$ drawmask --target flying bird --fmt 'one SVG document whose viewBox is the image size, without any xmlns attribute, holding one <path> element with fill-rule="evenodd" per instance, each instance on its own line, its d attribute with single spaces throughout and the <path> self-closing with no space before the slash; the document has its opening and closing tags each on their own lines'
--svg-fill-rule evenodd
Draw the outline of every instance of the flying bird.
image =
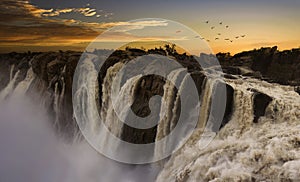
<svg viewBox="0 0 300 182">
<path fill-rule="evenodd" d="M 212 29 L 216 28 L 214 27 L 214 26 L 210 28 Z"/>
<path fill-rule="evenodd" d="M 221 25 L 224 23 L 222 22 L 218 23 Z"/>
<path fill-rule="evenodd" d="M 230 40 L 230 42 L 233 42 L 233 40 Z"/>
<path fill-rule="evenodd" d="M 200 36 L 195 36 L 195 38 L 200 38 Z"/>
<path fill-rule="evenodd" d="M 215 37 L 215 40 L 219 40 L 218 36 L 216 39 Z"/>
<path fill-rule="evenodd" d="M 205 40 L 208 42 L 210 42 L 210 40 Z"/>
<path fill-rule="evenodd" d="M 221 35 L 221 33 L 218 33 L 218 35 Z"/>
<path fill-rule="evenodd" d="M 204 22 L 208 24 L 209 22 L 210 21 L 206 21 Z"/>
<path fill-rule="evenodd" d="M 241 35 L 242 39 L 243 38 L 247 35 Z"/>
<path fill-rule="evenodd" d="M 228 24 L 227 26 L 226 24 L 226 28 L 229 28 Z"/>
<path fill-rule="evenodd" d="M 176 33 L 180 33 L 181 31 L 182 30 L 177 30 Z"/>
<path fill-rule="evenodd" d="M 234 37 L 237 39 L 240 37 L 238 36 Z"/>
<path fill-rule="evenodd" d="M 229 41 L 231 39 L 227 38 L 223 40 Z"/>
</svg>

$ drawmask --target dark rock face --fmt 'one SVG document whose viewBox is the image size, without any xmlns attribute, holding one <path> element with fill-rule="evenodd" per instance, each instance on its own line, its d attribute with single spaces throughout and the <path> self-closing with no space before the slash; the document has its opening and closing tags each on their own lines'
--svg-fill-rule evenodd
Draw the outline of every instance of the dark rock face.
<svg viewBox="0 0 300 182">
<path fill-rule="evenodd" d="M 132 111 L 138 116 L 144 118 L 150 114 L 151 112 L 149 105 L 149 102 L 150 98 L 156 95 L 163 96 L 164 92 L 163 88 L 165 83 L 165 79 L 159 76 L 153 75 L 148 75 L 143 77 L 138 81 L 137 86 L 134 92 L 135 99 L 133 104 L 131 107 Z M 125 124 L 123 128 L 122 134 L 121 138 L 125 141 L 132 143 L 141 144 L 151 143 L 155 142 L 157 126 L 147 129 L 137 129 L 129 126 Z M 159 119 L 159 115 L 158 118 L 148 118 L 151 119 L 155 119 L 157 122 Z M 154 107 L 160 108 L 160 104 Z"/>
<path fill-rule="evenodd" d="M 225 83 L 221 82 L 217 82 L 217 84 L 215 85 L 212 97 L 216 101 L 218 102 L 215 106 L 211 108 L 210 113 L 213 119 L 212 122 L 213 126 L 212 127 L 213 132 L 217 132 L 227 124 L 230 120 L 232 115 L 233 107 L 234 89 L 229 85 Z M 224 96 L 226 97 L 226 99 L 225 103 L 221 103 L 218 101 L 222 101 Z M 226 93 L 222 93 L 222 91 L 225 86 L 226 88 Z M 224 111 L 224 115 L 220 115 L 220 111 Z M 221 123 L 217 123 L 214 121 L 221 121 Z"/>
<path fill-rule="evenodd" d="M 10 80 L 10 74 L 11 66 L 12 66 L 6 55 L 2 55 L 0 59 L 0 74 L 1 72 L 0 77 L 0 87 L 1 89 L 5 87 L 7 85 Z"/>
<path fill-rule="evenodd" d="M 54 95 L 56 90 L 57 94 L 63 95 L 60 105 L 59 117 L 60 130 L 70 136 L 74 135 L 74 128 L 78 128 L 73 118 L 72 97 L 72 85 L 74 72 L 81 54 L 80 52 L 66 51 L 68 52 L 26 53 L 13 53 L 0 55 L 0 89 L 3 89 L 9 82 L 12 77 L 19 71 L 15 86 L 25 78 L 27 71 L 31 68 L 37 77 L 33 82 L 32 90 L 42 91 L 44 95 L 36 98 L 37 100 L 47 96 L 49 108 L 49 113 L 54 113 Z M 217 54 L 225 74 L 224 78 L 234 79 L 238 79 L 240 75 L 257 78 L 278 83 L 296 85 L 295 91 L 300 94 L 300 49 L 295 49 L 288 51 L 278 51 L 276 47 L 271 48 L 266 48 L 240 53 L 233 56 L 229 54 Z M 168 56 L 175 60 L 188 70 L 196 85 L 199 95 L 202 94 L 205 76 L 201 67 L 195 57 L 184 54 L 180 54 L 170 48 L 166 49 L 153 49 L 146 51 L 137 49 L 119 50 L 113 52 L 102 66 L 98 76 L 99 90 L 99 102 L 101 108 L 102 84 L 108 68 L 119 62 L 125 63 L 139 56 L 154 54 Z M 147 116 L 150 112 L 148 100 L 155 95 L 163 96 L 163 86 L 166 80 L 153 76 L 148 76 L 141 79 L 135 93 L 137 96 L 132 109 L 139 117 Z M 146 130 L 137 130 L 125 125 L 122 137 L 124 140 L 134 143 L 150 143 L 154 141 L 156 133 L 156 127 Z M 254 95 L 254 122 L 258 121 L 259 117 L 264 115 L 267 105 L 271 102 L 272 98 L 257 91 Z M 230 86 L 226 84 L 227 92 L 227 100 L 225 113 L 221 127 L 223 127 L 230 119 L 232 113 L 234 89 Z M 210 66 L 212 55 L 201 55 L 201 60 L 203 60 L 205 66 Z M 245 68 L 252 71 L 244 73 Z"/>
<path fill-rule="evenodd" d="M 36 53 L 13 53 L 0 55 L 0 61 L 1 65 L 0 68 L 1 72 L 0 77 L 3 77 L 0 82 L 0 87 L 1 91 L 8 83 L 10 78 L 10 70 L 14 64 L 14 68 L 12 74 L 13 76 L 19 70 L 19 74 L 16 80 L 15 86 L 24 79 L 30 67 L 33 71 L 37 78 L 34 79 L 28 94 L 34 100 L 38 102 L 44 101 L 50 116 L 55 118 L 54 99 L 54 94 L 61 94 L 63 96 L 59 105 L 59 116 L 58 114 L 59 125 L 54 127 L 67 138 L 72 138 L 78 130 L 76 122 L 73 118 L 72 97 L 72 84 L 74 72 L 81 53 L 68 51 L 69 52 L 58 52 Z M 55 93 L 55 87 L 57 87 L 57 93 Z"/>
<path fill-rule="evenodd" d="M 267 107 L 272 100 L 272 98 L 266 94 L 255 91 L 253 97 L 253 102 L 254 114 L 254 118 L 253 122 L 256 123 L 258 122 L 258 120 L 260 117 L 265 115 L 265 111 Z"/>
<path fill-rule="evenodd" d="M 200 72 L 202 70 L 197 60 L 194 59 L 193 56 L 189 56 L 185 54 L 179 54 L 173 51 L 172 52 L 168 52 L 162 49 L 155 49 L 147 51 L 136 49 L 128 49 L 125 51 L 117 50 L 111 54 L 101 68 L 98 75 L 99 95 L 99 102 L 101 108 L 102 92 L 102 84 L 106 75 L 108 69 L 117 63 L 120 62 L 126 63 L 134 59 L 138 56 L 149 55 L 147 54 L 167 55 L 171 55 L 173 59 L 187 69 L 195 83 L 199 94 L 200 95 L 202 91 L 202 83 L 206 75 Z M 158 95 L 162 97 L 164 93 L 163 88 L 166 80 L 158 76 L 153 75 L 149 75 L 141 78 L 138 83 L 134 94 L 136 97 L 132 106 L 131 107 L 133 111 L 137 116 L 144 117 L 148 116 L 151 112 L 149 105 L 149 101 L 152 96 Z M 121 136 L 122 140 L 132 143 L 141 144 L 151 143 L 155 141 L 156 135 L 157 126 L 147 129 L 137 129 L 124 124 Z M 155 107 L 160 108 L 160 105 Z M 154 120 L 159 120 L 159 117 Z M 175 103 L 175 97 L 174 100 Z"/>
<path fill-rule="evenodd" d="M 234 104 L 233 106 L 234 101 L 233 103 L 234 95 L 234 90 L 230 85 L 226 84 L 226 97 L 227 95 L 226 102 L 226 107 L 224 116 L 221 124 L 221 128 L 225 126 L 230 120 L 232 115 Z"/>
<path fill-rule="evenodd" d="M 148 75 L 141 78 L 137 84 L 134 95 L 137 97 L 131 107 L 132 111 L 139 117 L 144 117 L 148 116 L 151 112 L 149 105 L 149 101 L 153 96 L 158 95 L 163 97 L 164 91 L 164 86 L 167 81 L 166 79 L 159 76 L 153 75 Z M 125 141 L 132 143 L 140 144 L 144 144 L 151 143 L 155 142 L 157 126 L 147 129 L 139 129 L 133 128 L 125 124 L 123 128 L 122 134 L 121 138 Z M 205 77 L 203 73 L 199 72 L 192 72 L 191 76 L 196 85 L 198 91 L 199 97 L 202 92 L 202 87 Z M 180 114 L 180 109 L 181 111 L 180 105 L 176 111 L 176 118 L 178 121 Z M 175 103 L 176 97 L 176 93 L 171 100 L 175 100 L 171 105 L 173 108 Z M 159 116 L 156 118 L 148 118 L 159 122 Z M 174 85 L 174 92 L 177 93 L 177 89 Z M 157 104 L 156 108 L 160 108 L 162 106 Z"/>
<path fill-rule="evenodd" d="M 32 58 L 34 55 L 35 54 L 27 53 L 19 53 L 21 54 L 14 53 L 10 53 L 8 54 L 4 54 L 0 55 L 0 65 L 1 63 L 0 70 L 0 89 L 4 88 L 8 83 L 10 80 L 10 76 L 12 76 L 12 78 L 19 69 L 19 73 L 17 78 L 16 79 L 16 83 L 20 82 L 21 81 L 25 79 L 26 73 L 29 68 L 30 67 L 29 62 Z M 11 73 L 12 70 L 12 75 L 10 75 Z"/>
<path fill-rule="evenodd" d="M 278 51 L 276 46 L 271 48 L 265 48 L 257 49 L 250 51 L 239 53 L 231 57 L 230 54 L 221 53 L 217 54 L 217 56 L 222 66 L 225 73 L 232 74 L 240 74 L 238 70 L 233 68 L 237 66 L 242 66 L 252 70 L 254 72 L 245 74 L 244 76 L 248 76 L 268 81 L 286 85 L 300 85 L 300 49 L 295 49 L 283 51 Z"/>
<path fill-rule="evenodd" d="M 78 62 L 79 58 L 81 54 L 76 52 L 54 52 L 52 53 L 43 53 L 38 55 L 33 59 L 32 63 L 32 67 L 34 72 L 38 77 L 42 79 L 44 83 L 48 88 L 48 92 L 55 94 L 62 94 L 64 95 L 61 102 L 59 107 L 60 109 L 58 116 L 59 124 L 59 133 L 65 133 L 67 138 L 72 138 L 78 131 L 77 124 L 73 117 L 72 96 L 72 91 L 73 75 Z M 55 93 L 55 85 L 57 85 L 58 93 Z M 55 106 L 52 100 L 52 108 Z M 49 112 L 54 112 L 51 108 Z"/>
<path fill-rule="evenodd" d="M 204 81 L 206 77 L 203 73 L 198 71 L 199 72 L 192 72 L 191 75 L 192 78 L 195 83 L 198 93 L 199 97 L 202 93 L 203 89 L 204 85 L 203 86 L 204 82 Z"/>
<path fill-rule="evenodd" d="M 251 68 L 255 71 L 259 71 L 260 72 L 264 75 L 268 73 L 268 71 L 269 67 L 272 62 L 273 57 L 277 49 L 277 47 L 274 47 L 270 49 L 268 48 L 263 48 L 255 52 L 254 52 L 252 56 L 253 60 L 255 60 L 252 64 Z"/>
<path fill-rule="evenodd" d="M 227 73 L 233 75 L 241 75 L 241 70 L 237 67 L 229 66 L 225 66 L 223 67 L 222 68 L 225 73 Z"/>
<path fill-rule="evenodd" d="M 300 96 L 300 86 L 293 88 L 295 89 L 295 93 L 296 91 Z"/>
<path fill-rule="evenodd" d="M 262 76 L 260 72 L 256 71 L 255 72 L 251 72 L 243 74 L 242 75 L 242 76 L 251 77 L 259 79 L 262 79 Z"/>
</svg>

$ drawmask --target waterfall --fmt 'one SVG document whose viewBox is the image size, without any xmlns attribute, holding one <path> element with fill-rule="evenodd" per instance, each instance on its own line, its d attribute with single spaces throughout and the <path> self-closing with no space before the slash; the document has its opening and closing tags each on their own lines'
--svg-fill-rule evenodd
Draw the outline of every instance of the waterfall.
<svg viewBox="0 0 300 182">
<path fill-rule="evenodd" d="M 94 118 L 97 118 L 98 114 L 97 107 L 93 105 L 93 106 L 89 103 L 95 103 L 96 99 L 96 94 L 97 82 L 96 82 L 98 74 L 95 68 L 95 67 L 94 63 L 90 60 L 86 60 L 83 64 L 78 64 L 78 68 L 79 70 L 80 76 L 74 78 L 74 82 L 73 85 L 77 83 L 80 87 L 74 94 L 73 92 L 73 96 L 78 101 L 73 109 L 75 115 L 75 113 L 79 113 L 77 117 L 78 121 L 82 122 L 82 130 L 88 129 L 94 132 L 98 132 L 99 124 L 97 120 Z M 96 89 L 92 89 L 89 93 L 86 89 L 90 87 L 90 88 L 94 88 Z M 84 109 L 78 109 L 79 105 Z M 91 124 L 87 125 L 88 122 L 92 122 Z M 90 128 L 86 127 L 90 126 Z"/>
<path fill-rule="evenodd" d="M 102 99 L 102 107 L 100 113 L 102 120 L 105 124 L 109 131 L 113 133 L 115 136 L 120 137 L 121 135 L 123 125 L 121 121 L 119 120 L 118 116 L 115 112 L 115 109 L 113 105 L 111 100 L 112 94 L 111 96 L 112 90 L 112 86 L 113 80 L 116 76 L 116 75 L 122 67 L 125 64 L 121 63 L 118 63 L 113 66 L 109 68 L 103 82 L 102 91 L 103 94 Z M 126 104 L 126 101 L 122 100 L 119 100 L 122 98 L 118 98 L 119 101 L 118 104 Z M 133 83 L 129 81 L 129 82 L 122 87 L 128 87 L 131 91 L 130 87 L 132 87 L 132 85 L 127 86 L 128 84 L 132 84 Z M 131 93 L 126 93 L 126 97 L 129 94 L 133 95 L 132 94 L 132 90 Z M 119 95 L 120 97 L 123 95 Z M 122 89 L 125 90 L 124 88 Z"/>
<path fill-rule="evenodd" d="M 12 65 L 11 67 L 10 74 L 10 82 L 13 78 L 13 74 L 15 66 L 16 65 Z"/>
<path fill-rule="evenodd" d="M 15 88 L 12 93 L 12 96 L 23 96 L 28 90 L 31 84 L 35 78 L 35 75 L 32 69 L 32 67 L 30 67 L 27 72 L 25 79 L 18 83 L 18 84 Z"/>
<path fill-rule="evenodd" d="M 170 133 L 174 128 L 175 125 L 176 127 L 178 117 L 177 110 L 178 109 L 179 109 L 181 91 L 183 86 L 182 87 L 184 81 L 187 76 L 186 70 L 183 68 L 179 69 L 174 70 L 167 76 L 167 80 L 164 86 L 164 91 L 163 100 L 161 101 L 165 102 L 165 104 L 161 104 L 160 115 L 160 120 L 157 127 L 157 132 L 155 141 L 157 142 L 158 141 L 170 134 Z M 155 158 L 160 158 L 160 157 L 167 149 L 166 150 L 167 143 L 172 141 L 166 140 L 165 140 L 163 145 L 156 146 L 154 154 Z M 179 88 L 175 88 L 179 84 Z"/>
<path fill-rule="evenodd" d="M 291 86 L 285 86 L 256 79 L 238 76 L 233 79 L 225 79 L 223 83 L 221 79 L 206 75 L 205 80 L 201 86 L 200 105 L 193 108 L 188 112 L 180 113 L 190 120 L 197 120 L 198 126 L 187 141 L 172 139 L 165 140 L 162 145 L 155 145 L 162 140 L 176 128 L 179 111 L 183 108 L 181 94 L 190 88 L 187 84 L 190 75 L 184 69 L 178 68 L 166 74 L 166 80 L 158 90 L 163 90 L 162 99 L 164 103 L 155 109 L 159 110 L 159 120 L 154 137 L 155 142 L 153 154 L 156 159 L 164 152 L 169 150 L 166 146 L 171 145 L 174 150 L 178 144 L 184 144 L 164 162 L 164 166 L 156 181 L 232 181 L 236 180 L 245 181 L 275 181 L 286 180 L 295 181 L 300 178 L 299 168 L 300 164 L 300 129 L 299 125 L 300 117 L 300 97 Z M 159 87 L 150 80 L 141 81 L 142 75 L 136 75 L 126 80 L 115 80 L 125 63 L 119 62 L 108 68 L 102 83 L 101 99 L 98 98 L 98 73 L 93 59 L 78 65 L 81 76 L 73 79 L 80 87 L 74 95 L 79 102 L 73 106 L 74 113 L 80 113 L 78 119 L 82 124 L 82 130 L 87 129 L 97 136 L 96 143 L 107 148 L 108 153 L 114 153 L 118 150 L 122 152 L 126 149 L 120 145 L 111 147 L 112 136 L 102 131 L 107 129 L 117 138 L 121 138 L 124 133 L 124 122 L 128 117 L 129 109 L 139 95 L 135 95 L 138 88 L 148 85 Z M 12 97 L 21 96 L 27 98 L 34 91 L 36 100 L 50 112 L 56 129 L 64 133 L 63 127 L 70 127 L 69 121 L 65 121 L 67 115 L 66 104 L 70 88 L 70 68 L 59 63 L 59 71 L 46 67 L 35 73 L 37 68 L 31 65 L 28 69 L 15 65 L 8 66 L 9 72 L 9 83 L 0 91 L 0 102 Z M 216 116 L 211 108 L 218 84 L 226 84 L 233 89 L 232 109 L 229 118 L 220 131 L 216 131 Z M 263 109 L 256 101 L 258 95 L 268 98 Z M 216 136 L 213 141 L 205 140 L 212 136 Z M 156 66 L 154 63 L 150 69 L 155 71 Z M 142 134 L 135 137 L 143 137 Z M 99 118 L 104 122 L 102 125 Z M 86 88 L 96 88 L 91 90 Z M 100 99 L 102 103 L 97 103 Z M 82 109 L 78 109 L 79 104 Z"/>
<path fill-rule="evenodd" d="M 177 105 L 179 101 L 177 95 L 179 96 L 180 94 L 179 92 L 175 90 L 175 85 L 172 83 L 176 83 L 179 78 L 180 73 L 184 72 L 186 70 L 184 69 L 176 69 L 178 70 L 173 70 L 168 76 L 168 80 L 165 84 L 164 86 L 164 90 L 163 101 L 167 104 L 162 104 L 161 106 L 160 117 L 160 121 L 157 127 L 157 132 L 156 141 L 157 141 L 169 134 L 173 127 L 172 119 L 176 114 L 176 109 L 178 105 Z M 179 90 L 179 88 L 176 89 Z"/>
<path fill-rule="evenodd" d="M 65 108 L 63 106 L 65 91 L 65 87 L 66 87 L 65 83 L 65 79 L 63 75 L 65 74 L 66 67 L 65 65 L 62 71 L 58 77 L 54 77 L 55 80 L 52 80 L 52 81 L 54 85 L 53 105 L 53 109 L 55 113 L 55 118 L 54 125 L 57 129 L 60 133 L 61 132 L 61 128 L 60 123 L 62 116 L 65 114 L 64 111 Z M 59 79 L 56 79 L 57 78 Z"/>
<path fill-rule="evenodd" d="M 215 139 L 207 147 L 203 148 L 196 144 L 201 140 L 201 131 L 195 132 L 190 139 L 179 151 L 172 155 L 169 161 L 165 164 L 164 169 L 158 176 L 157 181 L 209 181 L 213 180 L 226 181 L 252 181 L 250 180 L 261 181 L 267 180 L 278 181 L 288 179 L 292 181 L 300 178 L 299 166 L 300 164 L 300 150 L 299 152 L 300 132 L 299 122 L 300 116 L 300 98 L 298 94 L 294 92 L 292 87 L 269 83 L 254 79 L 245 79 L 247 80 L 236 79 L 232 80 L 226 79 L 225 82 L 234 88 L 234 104 L 233 113 L 231 119 L 217 135 Z M 271 96 L 273 100 L 269 104 L 266 109 L 265 115 L 259 118 L 258 123 L 253 123 L 254 113 L 254 102 L 255 92 L 259 92 Z"/>
<path fill-rule="evenodd" d="M 14 71 L 14 66 L 12 66 L 11 70 L 10 74 L 11 72 L 10 80 L 8 84 L 0 93 L 0 101 L 2 101 L 8 97 L 13 91 L 14 90 L 16 81 L 20 73 L 20 70 L 17 71 L 13 77 L 12 78 L 13 69 Z"/>
</svg>

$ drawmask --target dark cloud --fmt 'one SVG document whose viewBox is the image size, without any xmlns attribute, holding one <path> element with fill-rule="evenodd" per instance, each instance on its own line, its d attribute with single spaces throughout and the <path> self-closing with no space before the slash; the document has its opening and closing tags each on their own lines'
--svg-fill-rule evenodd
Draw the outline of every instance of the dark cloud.
<svg viewBox="0 0 300 182">
<path fill-rule="evenodd" d="M 29 3 L 29 0 L 2 0 L 0 7 L 0 52 L 25 51 L 27 46 L 29 51 L 33 46 L 35 51 L 39 46 L 42 50 L 46 50 L 52 47 L 61 47 L 73 49 L 75 46 L 77 50 L 81 48 L 83 49 L 102 32 L 114 26 L 119 26 L 115 31 L 103 37 L 104 41 L 117 41 L 144 38 L 142 37 L 135 37 L 129 33 L 130 30 L 141 29 L 146 27 L 161 26 L 165 26 L 168 24 L 163 21 L 150 21 L 128 22 L 107 22 L 101 23 L 91 22 L 87 22 L 77 19 L 64 19 L 59 15 L 69 13 L 77 13 L 85 17 L 93 16 L 97 17 L 96 10 L 90 7 L 78 8 L 52 9 L 42 9 Z M 157 39 L 162 37 L 153 37 Z"/>
<path fill-rule="evenodd" d="M 103 31 L 107 27 L 101 28 L 100 24 L 85 23 L 78 20 L 70 20 L 55 18 L 57 19 L 50 18 L 50 13 L 54 13 L 51 17 L 55 14 L 66 13 L 73 11 L 77 11 L 85 16 L 94 16 L 94 10 L 90 8 L 76 8 L 58 10 L 48 9 L 42 9 L 30 4 L 28 0 L 2 0 L 0 6 L 0 46 L 3 48 L 15 45 L 15 49 L 19 46 L 49 46 L 52 44 L 60 44 L 64 46 L 86 42 L 93 39 Z"/>
</svg>

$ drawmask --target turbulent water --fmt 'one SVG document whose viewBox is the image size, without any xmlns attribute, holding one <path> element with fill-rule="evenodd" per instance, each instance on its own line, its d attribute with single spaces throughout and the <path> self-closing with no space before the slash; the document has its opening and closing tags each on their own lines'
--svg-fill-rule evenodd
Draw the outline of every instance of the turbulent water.
<svg viewBox="0 0 300 182">
<path fill-rule="evenodd" d="M 195 118 L 192 114 L 190 117 L 197 120 L 198 126 L 187 142 L 165 162 L 163 168 L 157 176 L 156 181 L 300 181 L 300 96 L 289 86 L 284 86 L 246 77 L 240 77 L 236 79 L 225 79 L 226 84 L 233 88 L 232 114 L 230 115 L 229 120 L 217 134 L 215 139 L 207 146 L 203 147 L 203 130 L 204 124 L 208 125 L 204 133 L 215 135 L 213 122 L 210 122 L 210 114 L 208 109 L 212 101 L 216 80 L 207 78 L 202 87 L 200 114 L 202 118 Z M 53 86 L 55 92 L 50 92 L 46 85 L 33 71 L 31 67 L 27 70 L 26 76 L 20 81 L 21 70 L 11 67 L 9 83 L 0 92 L 0 103 L 7 103 L 11 98 L 34 97 L 38 94 L 38 99 L 34 99 L 40 107 L 54 115 L 46 120 L 54 120 L 53 125 L 60 132 L 64 132 L 60 119 L 64 113 L 63 103 L 66 93 L 66 87 L 64 77 L 65 68 L 61 70 L 61 74 L 51 81 L 48 87 Z M 182 90 L 186 89 L 185 83 L 187 79 L 183 69 L 177 69 L 166 75 L 171 82 L 166 82 L 163 87 L 164 93 L 162 97 L 166 102 L 159 107 L 160 113 L 159 117 L 161 122 L 157 125 L 156 142 L 171 132 L 174 128 L 178 119 L 176 114 L 179 108 L 179 98 Z M 126 118 L 128 110 L 122 110 L 124 105 L 118 105 L 119 115 L 114 112 L 113 104 L 110 99 L 112 92 L 112 81 L 124 63 L 118 63 L 108 69 L 102 85 L 102 101 L 100 109 L 100 116 L 105 122 L 106 127 L 117 137 L 121 137 L 123 130 L 123 124 L 119 118 Z M 114 179 L 119 180 L 119 178 L 110 176 L 101 177 L 97 176 L 97 169 L 104 171 L 101 163 L 102 159 L 95 162 L 96 155 L 92 153 L 92 157 L 85 156 L 85 161 L 77 160 L 81 155 L 68 151 L 61 156 L 70 155 L 67 159 L 80 166 L 76 170 L 80 173 L 82 166 L 89 166 L 84 170 L 84 175 L 80 176 L 80 181 L 93 181 Z M 92 93 L 87 93 L 86 87 L 90 86 L 98 88 L 96 82 L 88 82 L 74 95 L 82 100 L 81 104 L 85 108 L 82 115 L 82 121 L 93 119 L 88 117 L 99 113 L 94 110 L 99 107 L 90 108 L 89 104 L 83 101 L 93 102 L 98 99 L 96 91 Z M 136 88 L 134 84 L 141 78 L 137 76 L 124 83 L 116 100 L 117 103 L 133 103 L 133 97 L 127 97 L 133 94 Z M 256 108 L 255 97 L 258 92 L 271 98 L 263 114 L 255 122 Z M 93 62 L 86 62 L 82 67 L 85 77 L 96 81 L 97 73 Z M 138 181 L 142 179 L 137 173 L 146 171 L 133 168 L 133 172 L 129 172 L 132 168 L 124 172 L 130 175 L 125 180 L 134 180 Z M 97 133 L 101 126 L 95 120 L 90 129 Z M 125 175 L 121 165 L 109 168 Z M 160 155 L 161 151 L 167 150 L 161 147 L 155 148 L 154 155 Z M 174 89 L 172 82 L 180 82 L 180 88 Z M 71 149 L 80 151 L 81 144 Z M 103 136 L 102 141 L 107 142 L 109 136 Z M 74 134 L 74 144 L 78 139 L 78 134 Z M 156 177 L 156 173 L 151 173 L 152 179 Z M 73 181 L 67 178 L 60 181 Z M 140 177 L 131 177 L 136 175 Z"/>
<path fill-rule="evenodd" d="M 185 146 L 180 151 L 173 155 L 157 178 L 157 181 L 259 181 L 299 181 L 300 177 L 300 127 L 299 123 L 300 115 L 300 98 L 298 94 L 294 92 L 292 87 L 272 84 L 253 79 L 239 80 L 225 80 L 235 89 L 234 100 L 234 109 L 232 117 L 229 123 L 224 127 L 213 141 L 205 149 L 200 149 L 198 144 L 199 138 L 199 134 L 195 133 Z M 253 123 L 254 116 L 253 111 L 253 93 L 249 88 L 255 89 L 263 93 L 270 95 L 273 99 L 267 108 L 265 116 L 261 117 L 257 123 Z"/>
</svg>

